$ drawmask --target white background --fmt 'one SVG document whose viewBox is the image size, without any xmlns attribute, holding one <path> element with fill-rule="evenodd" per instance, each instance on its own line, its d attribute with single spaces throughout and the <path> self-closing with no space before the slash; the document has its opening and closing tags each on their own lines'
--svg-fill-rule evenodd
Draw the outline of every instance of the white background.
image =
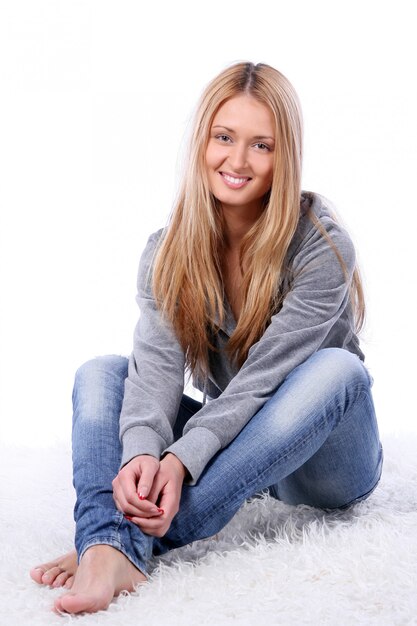
<svg viewBox="0 0 417 626">
<path fill-rule="evenodd" d="M 320 192 L 332 200 L 356 244 L 368 300 L 368 319 L 361 341 L 374 381 L 374 394 L 382 432 L 417 430 L 415 403 L 415 238 L 416 116 L 415 21 L 412 17 L 412 2 L 233 0 L 158 2 L 89 0 L 9 0 L 0 3 L 0 165 L 1 379 L 0 402 L 2 439 L 35 446 L 70 438 L 71 394 L 74 371 L 83 361 L 103 353 L 129 354 L 137 314 L 135 298 L 137 263 L 149 233 L 165 224 L 177 189 L 180 148 L 196 101 L 205 84 L 227 65 L 239 59 L 270 63 L 289 77 L 301 97 L 306 131 L 303 188 Z"/>
</svg>

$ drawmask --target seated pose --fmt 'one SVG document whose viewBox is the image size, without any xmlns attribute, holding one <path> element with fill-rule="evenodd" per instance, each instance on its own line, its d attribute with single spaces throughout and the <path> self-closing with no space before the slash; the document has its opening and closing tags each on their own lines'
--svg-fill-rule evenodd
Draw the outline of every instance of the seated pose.
<svg viewBox="0 0 417 626">
<path fill-rule="evenodd" d="M 363 293 L 351 240 L 318 194 L 301 191 L 302 125 L 300 106 L 294 88 L 282 74 L 266 64 L 238 63 L 226 69 L 207 86 L 197 108 L 185 177 L 167 227 L 151 235 L 140 260 L 137 298 L 140 310 L 131 357 L 105 356 L 87 362 L 77 371 L 73 399 L 73 471 L 75 491 L 75 551 L 32 569 L 31 576 L 38 583 L 67 589 L 55 602 L 55 610 L 69 613 L 94 612 L 108 607 L 114 596 L 147 580 L 150 557 L 215 534 L 226 525 L 246 500 L 261 490 L 286 503 L 309 505 L 327 510 L 345 508 L 369 496 L 380 479 L 383 458 L 371 392 L 372 380 L 365 366 L 357 335 L 364 317 Z M 183 394 L 185 374 L 203 394 L 202 403 Z"/>
</svg>

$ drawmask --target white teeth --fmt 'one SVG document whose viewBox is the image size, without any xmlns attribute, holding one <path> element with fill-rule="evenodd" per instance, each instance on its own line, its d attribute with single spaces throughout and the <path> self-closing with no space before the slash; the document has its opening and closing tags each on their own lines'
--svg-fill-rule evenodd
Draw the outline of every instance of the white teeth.
<svg viewBox="0 0 417 626">
<path fill-rule="evenodd" d="M 233 184 L 241 184 L 248 181 L 250 179 L 246 178 L 235 178 L 226 174 L 222 173 L 223 177 L 229 182 Z"/>
</svg>

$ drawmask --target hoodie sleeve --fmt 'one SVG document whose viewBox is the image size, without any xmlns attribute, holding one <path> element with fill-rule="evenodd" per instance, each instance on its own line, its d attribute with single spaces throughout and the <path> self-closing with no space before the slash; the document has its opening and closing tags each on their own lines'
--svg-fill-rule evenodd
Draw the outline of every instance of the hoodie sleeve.
<svg viewBox="0 0 417 626">
<path fill-rule="evenodd" d="M 182 437 L 164 450 L 175 454 L 187 468 L 191 476 L 190 484 L 195 484 L 203 470 L 214 454 L 229 444 L 252 417 L 272 396 L 290 372 L 321 347 L 349 303 L 349 289 L 355 265 L 355 251 L 348 234 L 330 217 L 322 217 L 320 221 L 338 249 L 346 265 L 347 277 L 344 273 L 332 247 L 312 224 L 297 245 L 292 267 L 294 279 L 280 311 L 272 317 L 271 322 L 261 339 L 250 348 L 247 360 L 219 397 L 209 402 L 187 422 Z"/>
<path fill-rule="evenodd" d="M 120 420 L 120 437 L 123 448 L 121 466 L 125 464 L 135 456 L 143 454 L 149 454 L 159 459 L 163 450 L 173 442 L 173 432 L 172 427 L 176 419 L 184 387 L 184 355 L 172 328 L 162 317 L 156 306 L 151 287 L 150 268 L 162 230 L 150 236 L 141 258 L 138 271 L 137 300 L 140 311 L 140 316 L 134 332 L 134 347 L 130 357 Z"/>
</svg>

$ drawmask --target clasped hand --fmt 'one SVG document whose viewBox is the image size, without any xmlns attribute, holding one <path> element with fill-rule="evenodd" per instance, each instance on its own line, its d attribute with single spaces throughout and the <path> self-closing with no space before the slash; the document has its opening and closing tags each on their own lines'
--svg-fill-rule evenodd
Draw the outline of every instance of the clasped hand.
<svg viewBox="0 0 417 626">
<path fill-rule="evenodd" d="M 123 513 L 128 519 L 139 526 L 142 531 L 152 536 L 161 537 L 167 532 L 174 517 L 178 511 L 183 481 L 187 470 L 174 454 L 168 454 L 160 461 L 149 455 L 142 455 L 135 457 L 123 467 L 113 481 L 113 495 L 117 509 Z"/>
</svg>

